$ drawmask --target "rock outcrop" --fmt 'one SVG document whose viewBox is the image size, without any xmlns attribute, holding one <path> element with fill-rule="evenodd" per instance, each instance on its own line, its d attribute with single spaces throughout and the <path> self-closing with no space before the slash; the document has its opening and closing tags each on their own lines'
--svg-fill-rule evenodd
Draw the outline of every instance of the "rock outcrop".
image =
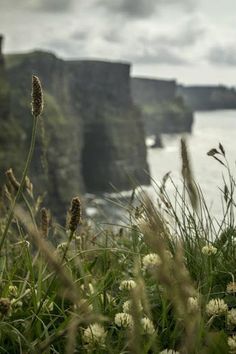
<svg viewBox="0 0 236 354">
<path fill-rule="evenodd" d="M 175 80 L 161 80 L 138 78 L 132 78 L 132 93 L 134 101 L 142 110 L 147 135 L 154 135 L 158 136 L 162 133 L 174 133 L 191 132 L 191 129 L 193 121 L 193 115 L 191 110 L 186 105 L 184 101 L 177 93 L 177 85 Z"/>
<path fill-rule="evenodd" d="M 96 193 L 117 190 L 127 190 L 138 184 L 149 184 L 150 180 L 148 176 L 144 171 L 148 171 L 145 142 L 144 130 L 140 111 L 133 105 L 130 88 L 130 65 L 126 64 L 95 61 L 64 61 L 49 53 L 37 51 L 32 53 L 7 56 L 5 72 L 10 95 L 10 101 L 0 100 L 0 121 L 4 122 L 3 105 L 7 102 L 9 114 L 6 124 L 9 131 L 18 132 L 14 136 L 14 146 L 11 150 L 11 156 L 0 162 L 2 172 L 8 167 L 13 167 L 17 174 L 20 174 L 28 148 L 32 123 L 30 111 L 31 74 L 38 75 L 42 82 L 45 99 L 45 110 L 40 123 L 40 132 L 37 138 L 35 155 L 33 161 L 30 176 L 40 192 L 47 192 L 46 200 L 54 215 L 61 217 L 68 207 L 72 196 L 86 192 Z M 4 139 L 0 135 L 0 146 L 9 150 L 9 146 L 2 144 Z"/>
<path fill-rule="evenodd" d="M 130 89 L 130 65 L 126 64 L 96 61 L 75 61 L 67 64 L 74 80 L 73 87 L 74 95 L 74 101 L 79 105 L 79 114 L 83 121 L 83 135 L 84 141 L 82 153 L 82 169 L 86 190 L 90 192 L 114 191 L 114 186 L 122 190 L 129 189 L 137 183 L 148 184 L 149 179 L 143 170 L 149 171 L 146 160 L 146 151 L 144 137 L 144 130 L 140 111 L 133 105 Z"/>
<path fill-rule="evenodd" d="M 235 88 L 231 88 L 220 85 L 218 86 L 178 86 L 178 94 L 182 96 L 191 109 L 195 111 L 198 110 L 206 110 L 229 109 L 236 109 L 236 92 Z"/>
</svg>

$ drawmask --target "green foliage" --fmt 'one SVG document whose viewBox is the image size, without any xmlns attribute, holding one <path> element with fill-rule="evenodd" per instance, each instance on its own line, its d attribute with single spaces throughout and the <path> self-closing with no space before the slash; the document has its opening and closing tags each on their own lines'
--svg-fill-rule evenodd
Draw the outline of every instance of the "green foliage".
<svg viewBox="0 0 236 354">
<path fill-rule="evenodd" d="M 0 347 L 3 353 L 70 353 L 72 348 L 73 352 L 88 353 L 158 353 L 167 348 L 181 352 L 194 353 L 229 353 L 228 338 L 234 335 L 236 327 L 236 317 L 232 311 L 236 308 L 236 287 L 235 226 L 232 217 L 234 180 L 227 167 L 228 175 L 228 196 L 225 201 L 227 207 L 222 220 L 215 220 L 211 217 L 203 196 L 199 189 L 199 210 L 193 210 L 188 200 L 188 191 L 183 187 L 183 194 L 177 189 L 174 204 L 166 191 L 166 183 L 174 183 L 169 176 L 165 176 L 163 183 L 157 187 L 159 204 L 155 205 L 143 193 L 137 194 L 136 205 L 133 198 L 128 207 L 130 223 L 119 232 L 111 229 L 97 231 L 86 222 L 74 233 L 69 236 L 67 231 L 57 225 L 49 224 L 49 239 L 42 239 L 40 224 L 40 203 L 32 199 L 32 195 L 25 191 L 25 207 L 18 212 L 10 230 L 2 252 L 0 265 L 1 285 L 0 311 L 1 315 Z M 219 159 L 227 166 L 226 156 L 218 152 Z M 4 217 L 1 221 L 1 231 L 4 227 Z M 212 298 L 216 300 L 210 308 Z"/>
<path fill-rule="evenodd" d="M 190 203 L 191 191 L 186 180 L 191 177 L 186 174 L 182 192 L 177 188 L 168 173 L 160 185 L 156 185 L 157 203 L 149 199 L 145 193 L 133 193 L 129 204 L 125 206 L 129 222 L 120 230 L 99 225 L 95 228 L 87 219 L 74 232 L 51 221 L 48 213 L 40 214 L 43 198 L 39 196 L 34 197 L 32 184 L 29 179 L 25 182 L 26 175 L 32 156 L 38 120 L 34 120 L 31 146 L 20 186 L 16 188 L 10 177 L 4 187 L 1 202 L 0 233 L 1 256 L 0 261 L 0 353 L 115 353 L 176 353 L 235 353 L 236 341 L 236 283 L 235 204 L 234 199 L 235 181 L 230 171 L 224 147 L 220 144 L 218 149 L 211 149 L 208 155 L 225 167 L 226 173 L 222 190 L 223 212 L 221 220 L 216 220 L 211 215 L 200 188 L 196 186 L 198 203 Z M 56 173 L 52 159 L 60 160 L 60 143 L 64 136 L 63 127 L 68 124 L 53 97 L 45 92 L 47 107 L 46 113 L 50 142 L 56 142 L 48 168 L 54 168 L 55 179 L 63 171 L 61 178 L 65 181 L 65 189 L 61 191 L 66 197 L 68 178 L 63 160 Z M 25 107 L 26 99 L 21 95 L 12 117 L 12 123 Z M 166 191 L 166 183 L 171 183 L 175 191 L 175 201 Z M 9 125 L 7 138 L 15 137 Z M 25 131 L 27 135 L 32 124 L 26 122 Z M 188 160 L 187 147 L 183 159 L 183 165 Z M 20 92 L 16 89 L 12 98 Z M 20 206 L 14 207 L 19 200 Z M 20 126 L 19 133 L 24 131 Z M 62 148 L 70 148 L 64 144 Z M 72 213 L 68 212 L 68 220 Z"/>
</svg>

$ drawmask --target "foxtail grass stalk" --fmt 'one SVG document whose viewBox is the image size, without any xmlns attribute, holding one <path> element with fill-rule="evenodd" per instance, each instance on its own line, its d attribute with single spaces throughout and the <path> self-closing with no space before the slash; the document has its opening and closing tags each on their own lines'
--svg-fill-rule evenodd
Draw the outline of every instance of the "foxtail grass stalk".
<svg viewBox="0 0 236 354">
<path fill-rule="evenodd" d="M 63 266 L 64 260 L 66 260 L 66 256 L 68 252 L 70 246 L 73 239 L 74 234 L 78 226 L 81 222 L 81 203 L 79 197 L 72 198 L 70 212 L 69 231 L 69 235 L 67 243 L 61 259 L 60 266 Z M 35 315 L 32 320 L 31 327 L 34 323 L 37 318 L 37 317 L 40 312 L 44 302 L 46 299 L 51 290 L 52 286 L 54 282 L 57 277 L 57 274 L 55 273 L 49 285 L 45 294 L 40 303 Z"/>
<path fill-rule="evenodd" d="M 14 215 L 14 211 L 16 204 L 18 201 L 23 190 L 25 182 L 26 176 L 28 172 L 31 162 L 34 150 L 36 137 L 38 118 L 38 117 L 34 115 L 32 133 L 30 147 L 28 155 L 24 169 L 19 188 L 14 199 L 9 213 L 4 231 L 2 237 L 0 241 L 0 253 L 1 251 L 8 232 L 11 223 Z"/>
<path fill-rule="evenodd" d="M 39 78 L 35 76 L 32 76 L 32 99 L 31 106 L 32 104 L 33 125 L 31 137 L 31 141 L 29 150 L 25 166 L 23 172 L 20 184 L 15 197 L 11 206 L 11 208 L 7 219 L 5 228 L 2 237 L 0 241 L 0 254 L 5 240 L 14 215 L 15 206 L 19 199 L 22 193 L 25 183 L 26 178 L 32 159 L 35 146 L 36 137 L 38 121 L 43 109 L 43 94 L 41 84 Z"/>
</svg>

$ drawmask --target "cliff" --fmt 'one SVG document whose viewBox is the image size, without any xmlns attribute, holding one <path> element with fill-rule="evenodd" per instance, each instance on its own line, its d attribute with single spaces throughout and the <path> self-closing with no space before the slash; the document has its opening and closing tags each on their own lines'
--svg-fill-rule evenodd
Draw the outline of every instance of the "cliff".
<svg viewBox="0 0 236 354">
<path fill-rule="evenodd" d="M 30 54 L 11 55 L 6 58 L 8 79 L 10 87 L 11 98 L 10 111 L 14 121 L 20 122 L 22 132 L 15 143 L 20 147 L 19 152 L 15 148 L 14 153 L 18 158 L 21 163 L 17 165 L 17 172 L 20 173 L 24 161 L 21 156 L 26 156 L 27 152 L 32 124 L 32 119 L 30 111 L 31 78 L 32 74 L 38 75 L 41 79 L 44 90 L 45 104 L 45 110 L 40 122 L 39 132 L 36 143 L 35 155 L 32 163 L 31 174 L 30 176 L 37 187 L 37 190 L 42 193 L 47 192 L 46 200 L 47 204 L 53 211 L 54 215 L 63 215 L 68 207 L 71 197 L 83 191 L 83 184 L 81 172 L 80 153 L 82 146 L 81 120 L 78 118 L 78 114 L 74 106 L 71 102 L 70 85 L 67 73 L 67 68 L 64 62 L 52 54 L 40 52 L 28 53 Z M 8 160 L 9 165 L 15 168 L 15 164 Z"/>
<path fill-rule="evenodd" d="M 184 99 L 187 104 L 194 110 L 206 110 L 227 109 L 236 109 L 236 91 L 234 88 L 230 88 L 220 85 L 218 86 L 178 86 L 178 92 Z"/>
<path fill-rule="evenodd" d="M 139 78 L 132 78 L 132 93 L 134 101 L 137 106 L 141 108 L 143 114 L 143 118 L 147 135 L 154 134 L 158 136 L 162 133 L 175 133 L 190 132 L 193 121 L 193 115 L 191 110 L 186 105 L 184 101 L 177 93 L 177 83 L 173 80 L 159 80 Z"/>
<path fill-rule="evenodd" d="M 91 192 L 112 191 L 114 186 L 121 190 L 130 189 L 135 181 L 131 182 L 130 178 L 138 181 L 138 183 L 149 184 L 149 179 L 143 170 L 148 171 L 148 166 L 146 160 L 146 152 L 144 131 L 141 114 L 137 108 L 133 105 L 130 88 L 130 65 L 126 64 L 96 61 L 74 61 L 67 64 L 74 80 L 74 101 L 78 103 L 79 109 L 79 113 L 83 121 L 83 132 L 84 143 L 82 153 L 82 165 L 84 182 L 87 191 Z"/>
<path fill-rule="evenodd" d="M 144 170 L 148 171 L 143 124 L 139 110 L 133 105 L 130 89 L 130 68 L 128 64 L 93 61 L 64 61 L 49 53 L 37 51 L 32 53 L 7 56 L 5 71 L 10 94 L 10 102 L 8 101 L 9 118 L 5 121 L 9 131 L 19 130 L 14 138 L 14 147 L 10 149 L 12 154 L 3 161 L 1 158 L 0 167 L 1 171 L 5 171 L 11 165 L 19 176 L 28 148 L 32 122 L 30 111 L 31 75 L 35 74 L 40 77 L 44 89 L 45 101 L 45 111 L 41 120 L 41 130 L 37 138 L 35 155 L 30 176 L 41 193 L 47 191 L 46 201 L 55 216 L 61 216 L 65 214 L 72 196 L 86 192 L 105 192 L 113 190 L 112 184 L 118 190 L 128 190 L 139 183 L 146 184 L 150 182 Z M 3 108 L 4 98 L 0 103 L 0 121 L 4 122 Z M 0 141 L 1 151 L 5 139 L 0 135 Z M 10 146 L 4 146 L 8 151 Z M 9 142 L 8 135 L 5 140 Z M 1 183 L 4 177 L 2 173 Z"/>
<path fill-rule="evenodd" d="M 9 169 L 8 161 L 12 161 L 15 167 L 18 165 L 18 158 L 15 154 L 18 138 L 22 133 L 19 122 L 14 120 L 10 111 L 10 86 L 8 81 L 4 58 L 2 52 L 3 37 L 0 35 L 0 120 L 1 124 L 0 135 L 0 180 L 3 181 L 5 175 L 4 173 L 8 167 Z M 17 147 L 20 152 L 20 146 Z"/>
</svg>

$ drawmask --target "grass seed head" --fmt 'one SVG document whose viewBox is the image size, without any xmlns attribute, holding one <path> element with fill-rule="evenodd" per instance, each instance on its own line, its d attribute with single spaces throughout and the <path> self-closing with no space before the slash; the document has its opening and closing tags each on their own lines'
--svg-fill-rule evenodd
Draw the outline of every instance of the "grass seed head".
<svg viewBox="0 0 236 354">
<path fill-rule="evenodd" d="M 6 315 L 10 312 L 11 308 L 11 300 L 8 298 L 0 298 L 0 314 L 2 315 Z"/>
<path fill-rule="evenodd" d="M 48 229 L 49 223 L 48 210 L 47 212 L 46 208 L 42 208 L 41 211 L 41 229 L 42 235 L 45 239 L 48 235 Z"/>
<path fill-rule="evenodd" d="M 18 190 L 20 186 L 20 184 L 17 180 L 13 172 L 12 168 L 8 169 L 5 173 L 5 174 L 10 184 L 13 188 L 15 191 L 19 191 Z"/>
<path fill-rule="evenodd" d="M 77 227 L 81 222 L 81 203 L 79 197 L 76 197 L 72 199 L 70 212 L 70 216 L 69 227 L 70 231 L 75 232 L 77 228 Z"/>
<path fill-rule="evenodd" d="M 32 115 L 36 117 L 39 117 L 41 114 L 43 110 L 43 93 L 41 83 L 38 77 L 33 75 L 32 78 Z"/>
</svg>

